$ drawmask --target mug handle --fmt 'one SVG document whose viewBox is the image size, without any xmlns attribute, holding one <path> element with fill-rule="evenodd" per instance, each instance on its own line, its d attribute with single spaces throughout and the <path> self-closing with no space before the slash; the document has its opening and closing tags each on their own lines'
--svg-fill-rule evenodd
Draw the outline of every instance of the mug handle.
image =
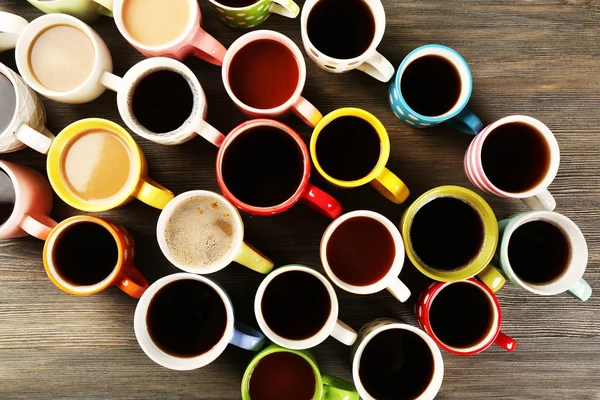
<svg viewBox="0 0 600 400">
<path fill-rule="evenodd" d="M 265 338 L 263 334 L 247 325 L 236 321 L 234 328 L 233 335 L 229 343 L 243 349 L 256 352 L 262 349 L 265 343 Z"/>
<path fill-rule="evenodd" d="M 127 267 L 115 281 L 114 284 L 116 286 L 128 295 L 139 300 L 149 285 L 145 277 L 141 273 L 135 266 L 132 265 Z"/>
<path fill-rule="evenodd" d="M 0 12 L 0 53 L 4 51 L 14 49 L 16 45 L 19 36 L 28 25 L 28 21 L 17 15 L 6 12 Z"/>
<path fill-rule="evenodd" d="M 343 322 L 339 320 L 337 320 L 333 330 L 331 336 L 342 343 L 348 346 L 352 346 L 355 342 L 357 338 L 357 332 Z"/>
<path fill-rule="evenodd" d="M 409 288 L 399 279 L 395 278 L 387 288 L 387 289 L 395 298 L 401 302 L 405 302 L 411 297 L 411 292 Z"/>
<path fill-rule="evenodd" d="M 270 13 L 274 13 L 290 18 L 296 18 L 300 12 L 300 8 L 294 1 L 290 0 L 273 0 L 273 1 L 269 9 Z"/>
<path fill-rule="evenodd" d="M 30 213 L 26 214 L 20 224 L 21 229 L 22 229 L 30 235 L 45 241 L 48 237 L 53 228 L 58 224 L 51 218 L 49 216 L 37 213 Z"/>
<path fill-rule="evenodd" d="M 211 125 L 206 122 L 205 120 L 201 119 L 198 126 L 195 131 L 198 135 L 205 139 L 217 147 L 221 147 L 222 144 L 226 137 L 219 131 Z"/>
<path fill-rule="evenodd" d="M 151 206 L 161 210 L 174 198 L 174 194 L 170 191 L 149 178 L 142 177 L 137 191 L 132 195 L 141 201 Z"/>
<path fill-rule="evenodd" d="M 221 66 L 227 49 L 216 39 L 205 31 L 199 26 L 198 26 L 195 33 L 190 41 L 190 45 L 194 48 L 192 52 L 195 56 L 214 65 Z"/>
<path fill-rule="evenodd" d="M 387 82 L 391 79 L 394 74 L 395 70 L 392 64 L 382 55 L 378 52 L 374 51 L 372 55 L 363 63 L 358 66 L 357 69 L 370 75 L 376 79 L 382 82 Z"/>
<path fill-rule="evenodd" d="M 99 81 L 100 84 L 113 91 L 118 93 L 122 89 L 123 85 L 123 78 L 120 77 L 108 71 L 102 71 Z"/>
<path fill-rule="evenodd" d="M 572 296 L 582 301 L 586 301 L 590 298 L 592 293 L 592 289 L 588 283 L 582 278 L 574 284 L 567 292 Z"/>
<path fill-rule="evenodd" d="M 274 264 L 270 259 L 265 256 L 255 248 L 244 241 L 241 247 L 239 252 L 234 259 L 234 261 L 250 269 L 263 274 L 267 274 L 273 270 Z"/>
<path fill-rule="evenodd" d="M 342 213 L 342 207 L 340 203 L 327 193 L 316 187 L 311 184 L 308 184 L 301 196 L 300 201 L 312 209 L 330 218 L 335 219 Z"/>
<path fill-rule="evenodd" d="M 321 112 L 308 101 L 304 98 L 301 95 L 298 100 L 292 107 L 292 111 L 304 122 L 311 127 L 314 128 L 323 117 Z"/>
<path fill-rule="evenodd" d="M 322 398 L 329 400 L 359 400 L 359 395 L 354 385 L 350 383 L 335 377 L 329 375 L 323 374 L 322 376 L 324 397 Z"/>
<path fill-rule="evenodd" d="M 99 10 L 99 13 L 105 16 L 113 18 L 112 8 L 113 10 L 113 0 L 92 0 L 101 6 Z"/>
<path fill-rule="evenodd" d="M 373 180 L 370 183 L 377 191 L 389 200 L 396 204 L 402 204 L 409 196 L 410 192 L 407 186 L 403 183 L 404 182 L 388 169 L 384 168 L 380 174 Z"/>
<path fill-rule="evenodd" d="M 497 345 L 510 352 L 512 352 L 516 349 L 517 343 L 516 341 L 508 336 L 501 332 L 500 331 L 498 335 L 496 338 L 493 343 Z"/>
<path fill-rule="evenodd" d="M 476 135 L 483 129 L 483 124 L 481 120 L 471 111 L 465 108 L 455 116 L 444 123 L 454 129 L 466 134 L 472 135 Z"/>
<path fill-rule="evenodd" d="M 537 211 L 541 211 L 545 210 L 552 211 L 556 208 L 556 201 L 547 189 L 539 193 L 534 196 L 521 199 L 525 204 L 533 210 Z"/>
<path fill-rule="evenodd" d="M 502 273 L 494 266 L 490 263 L 486 268 L 481 271 L 477 276 L 480 280 L 494 292 L 496 292 L 503 287 L 506 282 L 506 280 Z"/>
<path fill-rule="evenodd" d="M 33 129 L 26 124 L 22 124 L 18 129 L 16 134 L 17 139 L 29 147 L 43 154 L 47 154 L 55 137 L 51 132 L 44 128 L 42 133 Z"/>
</svg>

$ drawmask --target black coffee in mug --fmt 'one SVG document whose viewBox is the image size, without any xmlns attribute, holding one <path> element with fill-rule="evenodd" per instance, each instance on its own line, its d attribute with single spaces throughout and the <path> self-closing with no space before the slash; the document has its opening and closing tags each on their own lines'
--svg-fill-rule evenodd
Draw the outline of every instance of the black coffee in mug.
<svg viewBox="0 0 600 400">
<path fill-rule="evenodd" d="M 302 340 L 310 338 L 319 332 L 327 321 L 331 312 L 331 301 L 329 293 L 324 284 L 316 277 L 311 274 L 300 271 L 291 271 L 280 274 L 271 281 L 264 292 L 261 305 L 262 314 L 266 323 L 275 334 L 290 340 Z"/>
<path fill-rule="evenodd" d="M 426 390 L 432 380 L 434 372 L 434 361 L 432 353 L 427 343 L 418 335 L 410 331 L 402 329 L 389 329 L 378 334 L 365 346 L 360 360 L 359 377 L 366 391 L 374 398 L 381 400 L 416 399 Z"/>
<path fill-rule="evenodd" d="M 284 351 L 280 351 L 268 355 L 261 359 L 254 368 L 250 377 L 248 390 L 251 400 L 312 400 L 316 392 L 316 381 L 315 372 L 310 363 L 300 356 L 296 354 Z"/>
<path fill-rule="evenodd" d="M 236 8 L 241 8 L 249 6 L 255 4 L 259 0 L 218 0 L 218 3 L 227 7 Z"/>
<path fill-rule="evenodd" d="M 511 235 L 508 247 L 508 256 L 511 267 L 517 276 L 526 283 L 536 285 L 552 283 L 564 274 L 568 268 L 571 258 L 571 244 L 566 234 L 562 229 L 550 222 L 540 220 L 528 222 L 518 227 Z"/>
<path fill-rule="evenodd" d="M 15 206 L 16 198 L 16 194 L 15 189 L 13 183 L 11 179 L 6 172 L 0 169 L 0 226 L 2 226 L 11 216 Z"/>
<path fill-rule="evenodd" d="M 146 322 L 149 334 L 154 343 L 164 352 L 175 357 L 189 358 L 199 356 L 211 350 L 221 339 L 224 335 L 227 323 L 227 314 L 224 302 L 220 295 L 209 284 L 193 279 L 181 279 L 169 283 L 160 289 L 154 296 L 150 303 L 147 311 Z"/>
</svg>

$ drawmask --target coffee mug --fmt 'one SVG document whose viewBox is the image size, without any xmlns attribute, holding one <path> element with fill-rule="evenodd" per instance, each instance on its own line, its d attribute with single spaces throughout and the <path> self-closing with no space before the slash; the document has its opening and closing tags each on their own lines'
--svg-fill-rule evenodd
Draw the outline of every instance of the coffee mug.
<svg viewBox="0 0 600 400">
<path fill-rule="evenodd" d="M 300 11 L 299 7 L 293 0 L 252 0 L 248 1 L 214 0 L 209 0 L 211 6 L 221 21 L 230 26 L 236 28 L 252 28 L 261 24 L 273 13 L 281 15 L 290 18 L 296 18 Z"/>
<path fill-rule="evenodd" d="M 531 292 L 540 295 L 553 295 L 565 292 L 585 302 L 591 296 L 592 290 L 589 284 L 582 278 L 588 262 L 588 251 L 586 241 L 579 227 L 572 221 L 563 215 L 548 211 L 533 211 L 515 215 L 499 222 L 500 234 L 500 244 L 498 248 L 499 265 L 509 280 Z M 535 269 L 535 264 L 528 264 L 534 259 L 539 260 L 539 269 Z M 548 271 L 552 265 L 554 271 Z M 547 230 L 553 227 L 554 232 Z"/>
<path fill-rule="evenodd" d="M 342 207 L 339 202 L 326 193 L 309 183 L 310 175 L 310 158 L 308 150 L 302 138 L 291 128 L 277 121 L 266 119 L 254 119 L 241 124 L 229 133 L 219 150 L 216 163 L 217 180 L 220 188 L 227 199 L 240 209 L 254 215 L 266 216 L 278 214 L 287 210 L 300 201 L 315 210 L 331 218 L 336 218 L 342 213 Z"/>
<path fill-rule="evenodd" d="M 199 5 L 196 0 L 172 0 L 160 2 L 153 2 L 150 7 L 145 0 L 114 0 L 113 11 L 116 24 L 123 37 L 135 48 L 147 57 L 162 56 L 182 60 L 190 54 L 210 63 L 220 66 L 226 51 L 225 47 L 212 36 L 202 29 L 202 17 Z"/>
<path fill-rule="evenodd" d="M 214 282 L 203 276 L 185 273 L 177 273 L 163 277 L 152 284 L 145 292 L 138 303 L 134 317 L 134 328 L 137 342 L 148 357 L 161 366 L 174 370 L 191 370 L 203 367 L 217 359 L 225 350 L 228 344 L 252 351 L 259 351 L 264 345 L 264 336 L 259 332 L 236 321 L 234 317 L 234 311 L 232 303 L 226 292 Z M 222 315 L 214 315 L 214 319 L 218 319 L 219 326 L 203 326 L 216 321 L 193 321 L 201 328 L 213 328 L 219 332 L 213 332 L 207 343 L 197 343 L 201 345 L 205 345 L 202 353 L 194 356 L 173 354 L 156 342 L 149 330 L 148 317 L 152 303 L 164 288 L 182 281 L 189 281 L 203 288 L 215 304 L 213 308 L 222 310 Z M 184 334 L 188 332 L 177 331 L 173 325 L 166 323 L 162 326 L 154 328 L 163 330 L 161 335 L 155 336 L 165 339 L 165 335 Z M 176 313 L 180 310 L 167 307 L 163 310 L 172 314 Z M 181 303 L 182 298 L 174 299 Z M 186 322 L 181 320 L 177 323 Z"/>
<path fill-rule="evenodd" d="M 517 345 L 516 341 L 501 332 L 502 314 L 499 302 L 494 294 L 487 286 L 475 279 L 471 278 L 465 281 L 455 282 L 439 282 L 430 284 L 421 294 L 415 306 L 415 312 L 419 326 L 429 334 L 439 347 L 452 354 L 463 356 L 470 356 L 480 353 L 495 344 L 510 352 L 514 351 Z"/>
<path fill-rule="evenodd" d="M 315 126 L 322 117 L 321 113 L 301 95 L 306 81 L 306 66 L 302 53 L 298 47 L 291 39 L 280 33 L 268 30 L 261 30 L 247 33 L 238 38 L 229 48 L 223 61 L 222 78 L 226 91 L 237 107 L 247 116 L 251 118 L 263 117 L 270 118 L 279 118 L 287 115 L 291 111 L 311 127 Z"/>
<path fill-rule="evenodd" d="M 406 253 L 413 264 L 421 273 L 434 280 L 445 282 L 456 282 L 476 276 L 495 292 L 504 285 L 505 280 L 501 273 L 490 264 L 498 244 L 498 224 L 493 211 L 487 202 L 473 191 L 457 186 L 440 186 L 423 194 L 405 210 L 400 223 L 401 232 L 406 244 Z M 421 253 L 414 248 L 417 243 Z M 452 255 L 452 264 L 449 260 Z"/>
<path fill-rule="evenodd" d="M 241 387 L 241 394 L 242 400 L 249 400 L 256 398 L 275 400 L 287 399 L 293 394 L 303 398 L 315 400 L 359 400 L 358 393 L 353 385 L 338 378 L 327 375 L 321 373 L 313 355 L 309 351 L 291 350 L 272 344 L 256 355 L 249 364 L 244 374 Z"/>
<path fill-rule="evenodd" d="M 332 286 L 323 275 L 308 267 L 300 265 L 288 265 L 276 269 L 264 278 L 257 290 L 254 305 L 255 316 L 261 330 L 269 340 L 278 345 L 290 349 L 300 350 L 315 347 L 331 336 L 345 345 L 350 346 L 355 342 L 357 335 L 355 331 L 343 322 L 338 320 L 339 304 L 336 294 Z"/>
<path fill-rule="evenodd" d="M 520 199 L 533 210 L 545 210 L 552 211 L 556 206 L 556 201 L 547 189 L 557 175 L 560 161 L 560 151 L 557 141 L 550 129 L 540 121 L 531 117 L 518 115 L 503 118 L 487 126 L 471 143 L 465 155 L 464 163 L 467 176 L 472 183 L 480 189 L 489 193 L 506 198 L 516 198 Z"/>
<path fill-rule="evenodd" d="M 313 163 L 318 172 L 329 182 L 341 188 L 354 188 L 369 183 L 387 199 L 397 204 L 403 203 L 409 197 L 409 189 L 395 174 L 385 167 L 390 156 L 390 143 L 388 134 L 382 123 L 372 114 L 364 110 L 356 108 L 342 108 L 328 114 L 318 123 L 313 132 L 310 143 L 310 152 Z M 356 126 L 356 120 L 363 120 L 367 125 Z M 355 129 L 348 130 L 351 127 Z"/>
<path fill-rule="evenodd" d="M 0 161 L 0 239 L 7 239 L 21 237 L 29 235 L 45 240 L 50 231 L 56 224 L 49 216 L 52 209 L 52 190 L 46 178 L 32 168 L 6 161 Z"/>
<path fill-rule="evenodd" d="M 414 128 L 423 128 L 443 123 L 463 133 L 475 135 L 481 131 L 483 125 L 480 119 L 465 107 L 470 100 L 473 84 L 470 68 L 462 56 L 452 49 L 442 45 L 433 44 L 420 47 L 414 50 L 407 55 L 399 66 L 394 82 L 390 85 L 388 93 L 389 104 L 397 118 Z"/>
<path fill-rule="evenodd" d="M 361 398 L 365 400 L 375 400 L 379 398 L 408 398 L 418 400 L 433 400 L 441 388 L 444 374 L 444 362 L 440 351 L 433 339 L 420 329 L 391 319 L 380 318 L 366 324 L 360 329 L 358 338 L 351 351 L 352 371 L 354 383 Z"/>
<path fill-rule="evenodd" d="M 112 0 L 32 0 L 28 0 L 28 2 L 45 13 L 62 13 L 71 15 L 86 22 L 92 22 L 102 15 L 112 17 Z"/>
<path fill-rule="evenodd" d="M 54 136 L 45 128 L 46 114 L 44 106 L 34 93 L 17 74 L 0 62 L 0 153 L 6 153 L 20 150 L 28 146 L 35 149 L 43 148 Z"/>
<path fill-rule="evenodd" d="M 402 302 L 407 301 L 411 294 L 410 290 L 398 277 L 403 267 L 405 255 L 404 244 L 400 233 L 394 224 L 381 214 L 366 210 L 360 210 L 347 213 L 336 219 L 329 225 L 322 237 L 320 247 L 320 255 L 323 266 L 329 278 L 339 287 L 348 292 L 361 295 L 373 294 L 386 289 L 398 300 Z"/>
<path fill-rule="evenodd" d="M 139 299 L 148 287 L 148 283 L 144 277 L 133 264 L 135 255 L 135 246 L 132 236 L 124 227 L 116 223 L 95 217 L 87 216 L 76 216 L 64 220 L 53 228 L 48 235 L 43 252 L 44 267 L 48 276 L 57 287 L 70 294 L 77 295 L 92 295 L 114 285 L 130 296 Z"/>
<path fill-rule="evenodd" d="M 172 264 L 189 273 L 207 274 L 219 271 L 229 265 L 234 261 L 262 274 L 268 274 L 273 268 L 273 262 L 244 241 L 244 225 L 239 211 L 224 197 L 214 192 L 202 190 L 196 190 L 182 193 L 169 202 L 159 217 L 156 230 L 158 243 L 164 255 Z M 184 243 L 189 237 L 190 243 Z"/>
</svg>

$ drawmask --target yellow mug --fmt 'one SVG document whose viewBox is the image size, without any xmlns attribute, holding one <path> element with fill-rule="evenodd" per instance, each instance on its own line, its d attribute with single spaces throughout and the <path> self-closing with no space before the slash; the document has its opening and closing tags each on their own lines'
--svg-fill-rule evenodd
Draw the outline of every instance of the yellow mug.
<svg viewBox="0 0 600 400">
<path fill-rule="evenodd" d="M 310 143 L 310 152 L 313 163 L 318 172 L 328 181 L 336 186 L 343 188 L 354 188 L 370 183 L 374 188 L 389 200 L 397 204 L 403 203 L 409 197 L 409 189 L 401 180 L 386 167 L 390 152 L 390 143 L 388 134 L 382 123 L 372 114 L 364 110 L 356 108 L 343 108 L 334 111 L 322 118 L 313 131 Z M 345 117 L 354 117 L 360 119 L 368 124 L 378 136 L 379 143 L 369 143 L 369 139 L 365 137 L 352 136 L 340 137 L 347 127 L 351 127 L 348 136 L 361 131 L 356 122 L 339 120 Z M 344 176 L 336 176 L 335 165 L 343 164 Z M 351 164 L 355 166 L 354 176 L 347 174 L 348 168 Z M 333 124 L 342 124 L 335 128 Z M 362 163 L 356 162 L 360 158 Z M 325 129 L 329 126 L 330 130 Z"/>
<path fill-rule="evenodd" d="M 473 191 L 457 186 L 442 186 L 433 189 L 423 194 L 405 210 L 400 223 L 401 232 L 405 242 L 406 254 L 418 270 L 431 279 L 444 282 L 456 282 L 476 276 L 494 292 L 500 289 L 505 284 L 505 278 L 490 262 L 494 256 L 499 239 L 499 232 L 498 225 L 494 212 L 486 201 Z M 449 264 L 443 268 L 437 265 L 433 267 L 433 261 L 437 256 L 439 260 L 452 259 L 456 261 L 456 257 L 444 254 L 444 250 L 451 251 L 456 245 L 468 243 L 474 244 L 469 251 L 474 248 L 473 256 L 463 257 L 466 261 L 460 265 Z M 434 203 L 443 198 L 451 198 L 460 200 L 477 213 L 479 218 L 470 214 L 465 214 L 465 208 L 455 209 L 456 205 Z M 467 241 L 465 237 L 474 220 L 481 221 L 482 230 L 481 237 Z M 431 254 L 425 254 L 422 244 L 415 247 L 420 247 L 421 255 L 414 247 L 420 236 L 428 241 L 427 247 Z M 418 213 L 424 210 L 427 214 L 423 213 L 417 218 Z M 426 212 L 424 206 L 429 206 Z M 422 259 L 428 259 L 427 263 Z"/>
<path fill-rule="evenodd" d="M 119 125 L 108 120 L 92 118 L 77 121 L 66 127 L 51 143 L 48 150 L 47 171 L 50 183 L 56 193 L 64 202 L 77 209 L 88 212 L 100 212 L 118 207 L 136 198 L 153 207 L 163 209 L 174 196 L 172 192 L 152 181 L 148 176 L 147 162 L 140 148 L 128 132 Z"/>
</svg>

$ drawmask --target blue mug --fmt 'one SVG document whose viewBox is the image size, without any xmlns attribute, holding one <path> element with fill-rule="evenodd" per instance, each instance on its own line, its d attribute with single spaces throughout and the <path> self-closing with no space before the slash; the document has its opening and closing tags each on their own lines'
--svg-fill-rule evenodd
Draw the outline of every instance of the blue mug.
<svg viewBox="0 0 600 400">
<path fill-rule="evenodd" d="M 466 134 L 475 135 L 480 132 L 483 127 L 482 121 L 472 112 L 466 108 L 470 98 L 473 86 L 471 72 L 468 65 L 462 56 L 452 49 L 441 45 L 432 44 L 417 48 L 407 55 L 398 68 L 395 79 L 390 86 L 388 96 L 390 105 L 394 114 L 402 121 L 413 128 L 423 128 L 439 124 L 443 122 L 455 129 Z M 402 79 L 407 68 L 416 60 L 426 56 L 437 56 L 443 58 L 455 67 L 458 74 L 460 89 L 456 101 L 448 111 L 438 115 L 423 115 L 414 110 L 408 102 L 402 92 Z"/>
</svg>

